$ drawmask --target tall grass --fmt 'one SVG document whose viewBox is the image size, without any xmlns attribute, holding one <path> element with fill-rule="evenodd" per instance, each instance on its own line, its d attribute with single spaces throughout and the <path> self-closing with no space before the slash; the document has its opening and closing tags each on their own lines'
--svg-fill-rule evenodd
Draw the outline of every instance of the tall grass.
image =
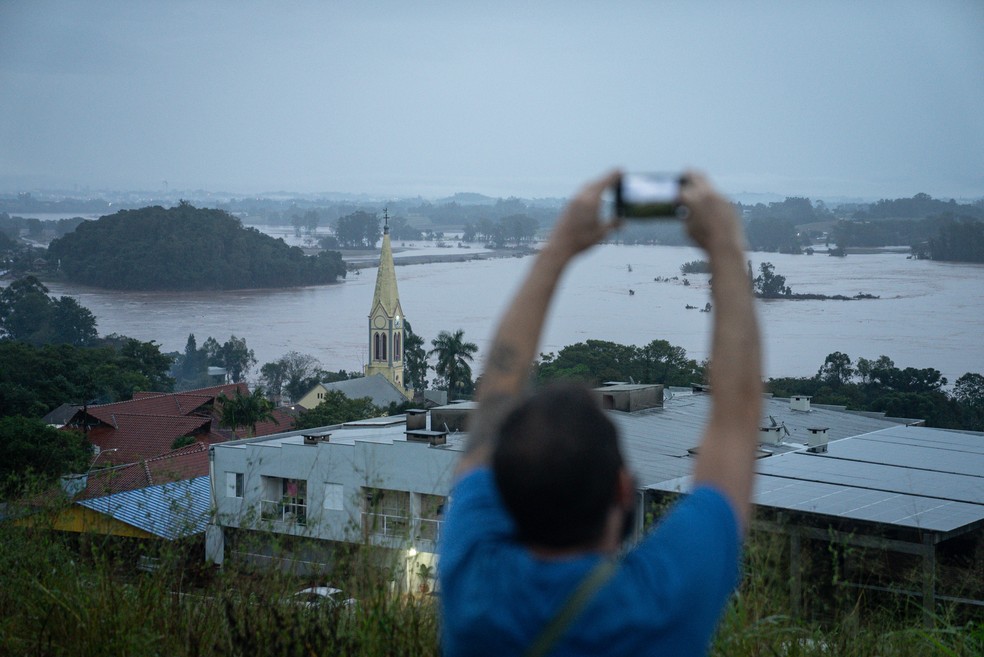
<svg viewBox="0 0 984 657">
<path fill-rule="evenodd" d="M 370 547 L 348 550 L 319 581 L 274 569 L 253 569 L 231 561 L 220 570 L 203 565 L 201 543 L 156 543 L 123 540 L 99 535 L 75 535 L 52 531 L 41 526 L 26 528 L 0 524 L 0 652 L 4 655 L 65 655 L 80 656 L 165 655 L 169 657 L 225 655 L 395 655 L 426 656 L 439 654 L 437 610 L 431 595 L 417 600 L 391 590 L 391 574 Z M 790 608 L 784 543 L 758 535 L 748 547 L 742 588 L 729 605 L 712 648 L 713 656 L 797 656 L 900 657 L 933 655 L 967 657 L 984 655 L 984 624 L 981 617 L 960 620 L 944 611 L 933 629 L 923 628 L 921 614 L 911 612 L 901 603 L 895 608 L 870 607 L 856 590 L 839 589 L 824 582 L 804 586 L 805 612 L 797 619 Z M 358 598 L 355 607 L 304 607 L 284 602 L 291 592 L 315 583 L 329 583 Z M 140 554 L 156 557 L 159 567 L 150 573 L 136 569 Z"/>
</svg>

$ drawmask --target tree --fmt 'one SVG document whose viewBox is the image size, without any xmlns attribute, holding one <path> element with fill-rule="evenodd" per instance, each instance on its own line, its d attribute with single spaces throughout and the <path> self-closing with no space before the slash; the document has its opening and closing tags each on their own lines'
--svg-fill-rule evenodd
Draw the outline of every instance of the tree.
<svg viewBox="0 0 984 657">
<path fill-rule="evenodd" d="M 437 375 L 442 378 L 449 395 L 449 400 L 470 393 L 474 385 L 471 377 L 472 372 L 469 364 L 478 350 L 477 344 L 464 341 L 462 329 L 458 329 L 453 334 L 443 330 L 431 343 L 434 348 L 428 352 L 427 357 L 437 355 L 437 363 L 434 368 Z"/>
<path fill-rule="evenodd" d="M 245 395 L 237 388 L 234 396 L 230 398 L 224 392 L 217 397 L 220 404 L 220 423 L 235 430 L 240 427 L 246 428 L 248 438 L 255 433 L 257 423 L 270 420 L 279 425 L 273 413 L 274 405 L 265 397 L 262 387 L 257 387 L 253 392 Z"/>
<path fill-rule="evenodd" d="M 176 389 L 183 390 L 204 387 L 208 380 L 207 372 L 208 362 L 208 354 L 205 349 L 198 349 L 195 334 L 189 334 L 183 354 L 177 357 L 172 373 L 177 380 Z"/>
<path fill-rule="evenodd" d="M 317 407 L 303 412 L 295 421 L 294 429 L 303 429 L 341 424 L 347 422 L 381 416 L 383 411 L 372 403 L 372 399 L 368 397 L 350 399 L 339 390 L 329 390 Z"/>
<path fill-rule="evenodd" d="M 224 367 L 234 383 L 243 381 L 252 366 L 256 364 L 256 359 L 253 350 L 247 347 L 245 339 L 231 335 L 229 340 L 220 345 L 211 335 L 203 344 L 202 349 L 207 355 L 208 366 Z"/>
<path fill-rule="evenodd" d="M 381 234 L 379 217 L 364 211 L 358 211 L 341 217 L 337 220 L 335 230 L 339 245 L 344 248 L 374 248 Z"/>
<path fill-rule="evenodd" d="M 49 290 L 33 275 L 14 281 L 0 292 L 0 336 L 36 345 L 49 344 L 69 344 L 80 346 L 91 344 L 97 337 L 95 318 L 90 311 L 82 306 L 74 298 L 63 296 L 57 299 L 48 295 Z"/>
<path fill-rule="evenodd" d="M 423 338 L 414 333 L 409 320 L 404 320 L 404 361 L 405 375 L 404 380 L 410 390 L 424 390 L 426 386 L 426 380 L 428 367 L 427 354 L 423 347 L 424 343 Z"/>
<path fill-rule="evenodd" d="M 764 262 L 760 264 L 760 275 L 755 278 L 753 284 L 756 296 L 763 298 L 777 298 L 791 295 L 791 289 L 785 285 L 785 277 L 775 273 L 774 266 L 771 262 Z"/>
<path fill-rule="evenodd" d="M 8 499 L 24 491 L 25 487 L 37 485 L 44 486 L 53 482 L 57 477 L 70 473 L 85 472 L 92 456 L 91 447 L 81 432 L 54 429 L 41 420 L 16 416 L 0 418 L 0 499 Z"/>
<path fill-rule="evenodd" d="M 849 382 L 854 373 L 849 356 L 839 351 L 830 354 L 826 357 L 824 363 L 817 372 L 817 379 L 823 381 L 834 387 L 839 387 Z"/>
<path fill-rule="evenodd" d="M 978 408 L 984 409 L 984 376 L 978 373 L 973 373 L 967 372 L 955 381 L 953 392 L 953 396 L 959 403 Z"/>
<path fill-rule="evenodd" d="M 268 392 L 272 399 L 278 399 L 284 394 L 292 400 L 296 400 L 301 397 L 317 383 L 323 380 L 323 371 L 320 362 L 313 356 L 295 351 L 291 351 L 277 360 L 263 365 L 261 369 L 261 374 Z"/>
<path fill-rule="evenodd" d="M 687 358 L 685 348 L 671 345 L 667 340 L 654 340 L 638 351 L 639 371 L 638 382 L 643 383 L 660 383 L 666 385 L 688 386 L 692 383 L 703 380 L 703 369 L 692 359 Z"/>
</svg>

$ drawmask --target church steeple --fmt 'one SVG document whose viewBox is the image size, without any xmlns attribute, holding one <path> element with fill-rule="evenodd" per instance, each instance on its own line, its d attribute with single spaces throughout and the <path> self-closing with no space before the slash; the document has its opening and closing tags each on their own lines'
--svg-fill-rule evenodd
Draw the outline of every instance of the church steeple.
<svg viewBox="0 0 984 657">
<path fill-rule="evenodd" d="M 388 224 L 388 209 L 384 209 L 384 223 L 381 252 L 368 326 L 369 350 L 369 361 L 365 369 L 366 376 L 381 373 L 406 395 L 403 376 L 404 363 L 403 358 L 404 334 L 403 329 L 404 319 L 400 304 Z"/>
</svg>

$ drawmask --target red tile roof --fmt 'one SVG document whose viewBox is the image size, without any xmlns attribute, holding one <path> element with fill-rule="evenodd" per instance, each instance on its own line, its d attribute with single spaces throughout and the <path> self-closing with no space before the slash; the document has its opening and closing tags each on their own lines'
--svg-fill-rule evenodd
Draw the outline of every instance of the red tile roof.
<svg viewBox="0 0 984 657">
<path fill-rule="evenodd" d="M 222 385 L 175 393 L 138 392 L 131 400 L 87 407 L 78 411 L 69 423 L 69 427 L 88 427 L 87 436 L 89 441 L 103 450 L 116 450 L 102 458 L 100 465 L 115 463 L 131 463 L 168 453 L 177 439 L 187 436 L 209 444 L 238 437 L 230 431 L 218 429 L 216 401 L 220 394 L 234 395 L 238 389 L 242 394 L 250 394 L 245 383 Z"/>
<path fill-rule="evenodd" d="M 209 475 L 208 443 L 196 442 L 192 444 L 151 459 L 112 467 L 94 471 L 88 475 L 85 489 L 73 499 L 78 500 L 104 496 L 109 494 Z"/>
</svg>

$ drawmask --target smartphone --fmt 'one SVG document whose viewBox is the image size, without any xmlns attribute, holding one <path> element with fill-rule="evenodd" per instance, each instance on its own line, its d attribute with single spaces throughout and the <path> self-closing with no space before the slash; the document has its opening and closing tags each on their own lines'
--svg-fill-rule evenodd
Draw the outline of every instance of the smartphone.
<svg viewBox="0 0 984 657">
<path fill-rule="evenodd" d="M 681 176 L 674 174 L 638 174 L 628 173 L 623 175 L 615 188 L 615 212 L 617 217 L 629 219 L 677 219 L 683 217 L 683 209 L 680 203 L 680 188 L 682 181 Z"/>
</svg>

